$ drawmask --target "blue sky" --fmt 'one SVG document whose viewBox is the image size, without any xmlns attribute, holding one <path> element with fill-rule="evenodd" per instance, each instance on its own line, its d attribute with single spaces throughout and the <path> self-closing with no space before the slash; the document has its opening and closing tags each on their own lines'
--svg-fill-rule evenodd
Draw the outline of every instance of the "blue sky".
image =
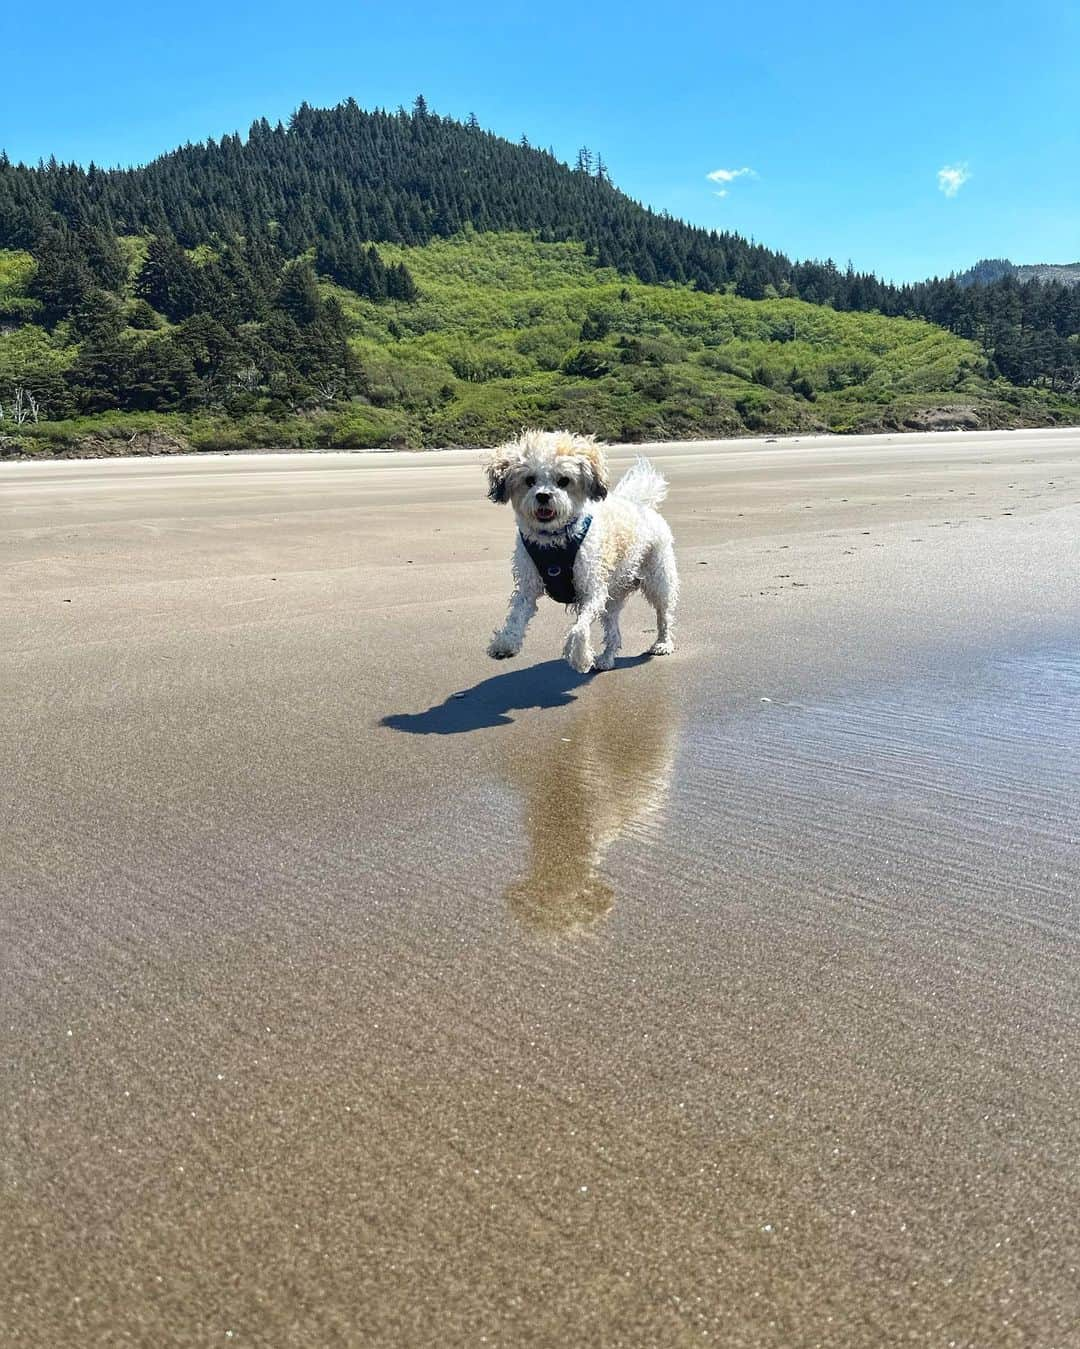
<svg viewBox="0 0 1080 1349">
<path fill-rule="evenodd" d="M 535 4 L 507 10 L 486 0 L 461 5 L 346 3 L 342 0 L 225 5 L 193 0 L 176 9 L 120 0 L 93 6 L 54 0 L 21 7 L 5 21 L 7 58 L 0 102 L 0 143 L 13 158 L 138 163 L 185 141 L 246 128 L 255 117 L 285 118 L 301 100 L 323 107 L 351 95 L 364 107 L 408 105 L 422 91 L 434 110 L 463 118 L 473 110 L 485 127 L 515 139 L 523 134 L 570 160 L 583 143 L 602 153 L 618 185 L 640 201 L 707 226 L 732 229 L 797 257 L 828 256 L 900 281 L 949 272 L 989 255 L 1025 262 L 1080 260 L 1080 7 L 1073 3 L 926 3 L 864 6 L 845 1 L 662 5 L 634 0 Z"/>
</svg>

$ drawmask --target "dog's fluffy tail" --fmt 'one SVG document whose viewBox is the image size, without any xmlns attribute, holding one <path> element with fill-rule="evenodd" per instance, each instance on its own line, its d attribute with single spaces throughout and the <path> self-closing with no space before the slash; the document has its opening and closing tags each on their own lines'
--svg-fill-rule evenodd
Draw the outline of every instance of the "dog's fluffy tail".
<svg viewBox="0 0 1080 1349">
<path fill-rule="evenodd" d="M 667 494 L 668 483 L 650 461 L 643 456 L 639 456 L 634 464 L 619 481 L 613 490 L 613 495 L 626 498 L 638 505 L 655 509 L 663 502 Z"/>
</svg>

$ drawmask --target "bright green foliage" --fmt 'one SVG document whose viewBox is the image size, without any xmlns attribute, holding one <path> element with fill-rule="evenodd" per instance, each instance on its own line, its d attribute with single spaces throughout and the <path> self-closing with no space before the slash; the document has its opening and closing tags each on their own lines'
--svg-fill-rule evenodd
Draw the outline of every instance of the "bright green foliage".
<svg viewBox="0 0 1080 1349">
<path fill-rule="evenodd" d="M 413 437 L 428 443 L 489 443 L 528 422 L 571 425 L 615 438 L 740 434 L 750 430 L 800 430 L 901 423 L 925 410 L 991 398 L 984 360 L 975 346 L 925 322 L 846 313 L 793 300 L 749 301 L 733 295 L 708 295 L 687 287 L 647 286 L 597 266 L 581 245 L 540 242 L 526 235 L 468 233 L 417 248 L 380 247 L 387 262 L 405 261 L 418 286 L 419 298 L 409 306 L 369 303 L 333 288 L 354 328 L 353 345 L 369 378 L 369 396 L 412 413 Z"/>
<path fill-rule="evenodd" d="M 32 255 L 24 250 L 0 249 L 0 323 L 7 321 L 27 321 L 40 309 L 40 303 L 32 297 L 30 293 L 37 266 Z"/>
<path fill-rule="evenodd" d="M 6 298 L 10 295 L 25 295 L 36 268 L 32 255 L 24 250 L 0 249 L 0 297 Z"/>
<path fill-rule="evenodd" d="M 72 405 L 66 389 L 65 376 L 71 358 L 43 328 L 27 324 L 0 338 L 0 406 L 9 409 L 19 389 L 28 391 L 46 415 L 63 415 L 71 411 Z M 0 432 L 9 429 L 0 421 Z"/>
<path fill-rule="evenodd" d="M 125 274 L 124 289 L 127 294 L 133 293 L 133 283 L 145 262 L 149 246 L 151 235 L 118 235 L 116 241 L 125 265 Z"/>
<path fill-rule="evenodd" d="M 148 414 L 201 450 L 278 445 L 359 447 L 496 443 L 525 425 L 566 426 L 621 440 L 917 426 L 936 420 L 1006 425 L 1078 415 L 1042 392 L 1013 390 L 990 377 L 978 346 L 927 322 L 840 311 L 791 299 L 758 300 L 675 285 L 648 285 L 599 265 L 584 245 L 470 230 L 420 246 L 379 245 L 379 273 L 409 277 L 413 298 L 357 294 L 316 271 L 307 256 L 275 266 L 272 256 L 233 244 L 205 253 L 200 264 L 169 239 L 126 251 L 140 290 L 170 307 L 165 318 L 149 299 L 121 299 L 90 286 L 74 313 L 51 333 L 35 326 L 0 338 L 0 402 L 15 377 L 33 379 L 50 417 L 93 411 L 119 432 Z M 20 429 L 24 445 L 87 434 L 85 418 L 66 432 L 56 421 Z M 7 254 L 2 269 L 24 287 L 32 269 L 24 254 Z"/>
</svg>

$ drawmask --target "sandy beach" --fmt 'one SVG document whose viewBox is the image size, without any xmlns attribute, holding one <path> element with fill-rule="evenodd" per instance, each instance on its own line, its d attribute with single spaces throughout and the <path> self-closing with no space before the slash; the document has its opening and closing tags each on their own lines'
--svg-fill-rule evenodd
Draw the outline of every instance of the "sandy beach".
<svg viewBox="0 0 1080 1349">
<path fill-rule="evenodd" d="M 270 455 L 0 464 L 0 1342 L 30 1346 L 682 1346 L 1012 1346 L 1069 1349 L 1080 1335 L 1080 431 L 1041 431 L 670 444 L 647 450 L 666 475 L 684 593 L 676 655 L 645 661 L 652 614 L 633 602 L 616 671 L 582 678 L 558 660 L 566 616 L 546 601 L 519 659 L 496 664 L 483 651 L 508 599 L 513 517 L 485 500 L 479 453 Z"/>
</svg>

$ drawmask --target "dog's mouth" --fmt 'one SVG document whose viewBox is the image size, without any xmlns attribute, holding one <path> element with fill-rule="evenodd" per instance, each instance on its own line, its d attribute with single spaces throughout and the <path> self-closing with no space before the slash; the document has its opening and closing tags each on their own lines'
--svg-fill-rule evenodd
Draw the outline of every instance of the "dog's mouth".
<svg viewBox="0 0 1080 1349">
<path fill-rule="evenodd" d="M 537 506 L 534 511 L 535 518 L 539 521 L 544 523 L 549 522 L 555 519 L 557 513 L 554 507 L 548 506 Z"/>
</svg>

